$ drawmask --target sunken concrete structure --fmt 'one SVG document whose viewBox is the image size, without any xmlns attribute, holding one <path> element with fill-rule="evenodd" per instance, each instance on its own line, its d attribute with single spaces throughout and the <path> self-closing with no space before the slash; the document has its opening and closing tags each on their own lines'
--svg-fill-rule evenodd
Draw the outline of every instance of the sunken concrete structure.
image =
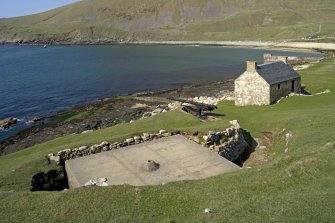
<svg viewBox="0 0 335 223">
<path fill-rule="evenodd" d="M 265 63 L 261 65 L 257 65 L 256 61 L 247 61 L 247 66 L 246 71 L 235 80 L 235 106 L 260 105 L 268 105 L 272 104 L 276 102 L 283 97 L 287 96 L 291 93 L 301 93 L 301 79 L 299 75 L 294 71 L 292 67 L 285 62 L 285 58 L 282 60 L 273 62 Z"/>
<path fill-rule="evenodd" d="M 154 185 L 158 185 L 176 181 L 204 179 L 210 177 L 234 171 L 240 170 L 241 168 L 223 157 L 180 135 L 173 136 L 129 146 L 125 149 L 112 150 L 92 155 L 69 160 L 66 160 L 65 165 L 70 189 L 87 185 L 91 185 L 91 180 L 100 182 L 100 179 L 108 179 L 105 185 L 120 185 L 127 184 L 135 186 Z"/>
</svg>

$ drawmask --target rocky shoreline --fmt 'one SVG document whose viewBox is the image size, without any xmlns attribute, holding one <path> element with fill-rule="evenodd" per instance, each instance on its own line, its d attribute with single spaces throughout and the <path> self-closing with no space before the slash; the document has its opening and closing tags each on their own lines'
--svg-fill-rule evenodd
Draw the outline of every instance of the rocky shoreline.
<svg viewBox="0 0 335 223">
<path fill-rule="evenodd" d="M 126 96 L 118 96 L 109 98 L 105 98 L 100 101 L 72 107 L 55 115 L 48 117 L 41 117 L 34 119 L 35 125 L 12 136 L 0 141 L 0 156 L 5 155 L 63 136 L 70 134 L 79 134 L 117 125 L 121 123 L 133 122 L 135 120 L 152 116 L 170 110 L 179 109 L 197 115 L 201 115 L 201 111 L 198 110 L 197 105 L 203 104 L 209 108 L 216 105 L 220 100 L 233 100 L 234 83 L 232 79 L 226 81 L 183 87 L 169 90 L 154 92 L 146 92 L 136 93 Z M 297 70 L 308 68 L 313 62 L 305 60 L 303 64 L 299 64 L 293 67 Z M 334 51 L 325 52 L 325 58 L 334 57 Z M 15 124 L 15 119 L 11 119 L 11 124 Z M 11 127 L 6 125 L 6 120 L 3 120 L 6 128 Z"/>
<path fill-rule="evenodd" d="M 117 125 L 121 123 L 132 122 L 136 120 L 154 115 L 171 110 L 179 109 L 190 112 L 195 115 L 197 115 L 196 109 L 193 108 L 194 104 L 185 103 L 189 100 L 195 103 L 211 104 L 215 105 L 219 101 L 223 99 L 230 99 L 234 88 L 232 79 L 227 81 L 185 87 L 163 91 L 155 92 L 147 92 L 137 93 L 126 96 L 119 96 L 103 99 L 99 101 L 82 105 L 75 106 L 50 117 L 38 121 L 35 126 L 24 130 L 10 137 L 0 141 L 0 155 L 6 155 L 23 149 L 41 143 L 63 136 L 70 134 L 79 134 Z M 176 101 L 175 99 L 181 100 L 186 102 Z"/>
</svg>

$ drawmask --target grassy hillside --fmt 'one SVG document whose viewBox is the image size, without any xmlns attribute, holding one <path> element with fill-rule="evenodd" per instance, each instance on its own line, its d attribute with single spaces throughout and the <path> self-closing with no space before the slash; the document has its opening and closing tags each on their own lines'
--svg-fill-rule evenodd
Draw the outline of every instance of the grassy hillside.
<svg viewBox="0 0 335 223">
<path fill-rule="evenodd" d="M 0 158 L 0 214 L 1 222 L 334 222 L 335 192 L 335 142 L 334 138 L 335 120 L 334 116 L 335 106 L 335 59 L 330 59 L 301 72 L 303 82 L 307 91 L 313 94 L 329 89 L 332 93 L 302 97 L 292 97 L 285 99 L 278 104 L 270 106 L 261 106 L 235 107 L 232 102 L 221 102 L 217 112 L 224 115 L 221 121 L 201 122 L 190 115 L 177 112 L 169 112 L 151 118 L 97 131 L 86 135 L 70 135 Z M 174 130 L 179 129 L 187 131 L 199 130 L 204 132 L 215 129 L 224 129 L 231 119 L 239 119 L 242 127 L 250 132 L 253 137 L 258 137 L 264 132 L 272 132 L 274 140 L 268 161 L 252 168 L 203 180 L 172 183 L 166 185 L 141 187 L 140 191 L 130 186 L 114 186 L 106 188 L 82 188 L 61 192 L 29 192 L 30 177 L 38 171 L 51 168 L 44 159 L 44 155 L 68 147 L 99 142 L 103 140 L 115 140 L 142 132 L 149 132 L 164 128 Z M 208 207 L 214 210 L 211 215 L 205 215 L 202 211 Z M 292 137 L 287 143 L 286 133 L 291 133 Z"/>
<path fill-rule="evenodd" d="M 316 33 L 325 40 L 331 41 L 335 36 L 335 6 L 331 0 L 236 0 L 232 1 L 218 0 L 144 0 L 140 1 L 132 0 L 87 0 L 43 13 L 29 16 L 5 19 L 0 19 L 0 39 L 23 39 L 29 41 L 37 40 L 79 42 L 91 40 L 96 41 L 100 39 L 111 41 L 162 40 L 264 40 L 295 39 Z"/>
</svg>

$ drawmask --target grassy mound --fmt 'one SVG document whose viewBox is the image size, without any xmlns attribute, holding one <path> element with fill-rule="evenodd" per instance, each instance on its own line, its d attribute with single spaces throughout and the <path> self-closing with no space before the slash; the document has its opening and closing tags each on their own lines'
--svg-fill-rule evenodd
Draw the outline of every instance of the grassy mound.
<svg viewBox="0 0 335 223">
<path fill-rule="evenodd" d="M 170 112 L 129 124 L 125 124 L 82 135 L 70 135 L 0 158 L 0 216 L 2 222 L 334 222 L 335 178 L 334 170 L 335 146 L 334 132 L 335 126 L 335 59 L 330 59 L 301 72 L 303 84 L 306 86 L 305 90 L 313 94 L 329 89 L 330 93 L 318 95 L 286 98 L 276 105 L 259 107 L 255 106 L 235 108 L 232 102 L 221 102 L 217 113 L 223 114 L 222 120 L 211 122 L 201 122 L 193 116 L 177 112 Z M 52 168 L 43 157 L 47 154 L 64 148 L 96 143 L 105 140 L 113 141 L 143 132 L 154 132 L 160 129 L 190 131 L 198 130 L 204 132 L 215 129 L 224 129 L 232 119 L 238 119 L 244 129 L 248 130 L 253 137 L 258 137 L 264 132 L 272 132 L 274 137 L 273 145 L 268 161 L 261 165 L 235 172 L 203 180 L 171 183 L 166 185 L 141 187 L 137 189 L 131 186 L 116 186 L 104 188 L 82 188 L 60 192 L 29 192 L 31 176 L 38 171 Z M 212 208 L 212 214 L 204 214 L 204 208 Z"/>
</svg>

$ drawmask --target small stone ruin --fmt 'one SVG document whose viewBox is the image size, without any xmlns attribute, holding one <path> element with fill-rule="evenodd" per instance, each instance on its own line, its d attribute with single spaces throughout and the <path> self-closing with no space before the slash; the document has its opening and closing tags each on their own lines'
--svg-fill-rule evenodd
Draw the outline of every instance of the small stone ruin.
<svg viewBox="0 0 335 223">
<path fill-rule="evenodd" d="M 231 126 L 222 132 L 209 132 L 208 135 L 203 136 L 204 141 L 203 145 L 215 152 L 216 152 L 223 157 L 233 162 L 236 161 L 245 150 L 248 149 L 249 145 L 246 141 L 242 130 L 237 120 L 235 120 L 230 122 Z"/>
</svg>

